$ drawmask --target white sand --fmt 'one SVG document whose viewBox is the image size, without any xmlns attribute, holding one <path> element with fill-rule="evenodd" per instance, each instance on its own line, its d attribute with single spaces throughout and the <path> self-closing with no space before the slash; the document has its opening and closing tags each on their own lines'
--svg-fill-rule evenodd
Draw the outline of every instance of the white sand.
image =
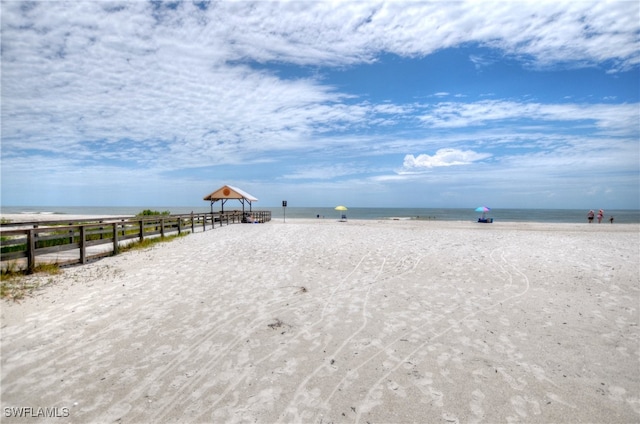
<svg viewBox="0 0 640 424">
<path fill-rule="evenodd" d="M 69 418 L 36 419 L 40 422 L 256 422 L 337 423 L 426 422 L 628 423 L 640 421 L 640 299 L 640 226 L 611 224 L 483 224 L 454 222 L 291 220 L 257 225 L 230 225 L 157 246 L 65 270 L 60 276 L 32 276 L 47 285 L 20 303 L 2 301 L 2 422 L 12 422 L 5 407 L 69 408 Z"/>
</svg>

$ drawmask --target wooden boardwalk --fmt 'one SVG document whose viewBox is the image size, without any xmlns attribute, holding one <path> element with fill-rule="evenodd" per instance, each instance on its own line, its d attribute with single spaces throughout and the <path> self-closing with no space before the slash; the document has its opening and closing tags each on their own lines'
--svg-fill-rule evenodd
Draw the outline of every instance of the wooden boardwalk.
<svg viewBox="0 0 640 424">
<path fill-rule="evenodd" d="M 102 218 L 94 218 L 87 220 L 58 220 L 34 222 L 13 222 L 0 224 L 1 268 L 6 269 L 11 267 L 32 272 L 37 264 L 52 263 L 63 265 L 79 263 L 84 264 L 90 260 L 117 254 L 122 246 L 146 239 L 176 234 L 201 232 L 214 229 L 219 226 L 237 223 L 263 223 L 271 220 L 271 211 L 256 211 L 250 212 L 232 211 L 221 213 L 203 213 L 195 214 Z"/>
</svg>

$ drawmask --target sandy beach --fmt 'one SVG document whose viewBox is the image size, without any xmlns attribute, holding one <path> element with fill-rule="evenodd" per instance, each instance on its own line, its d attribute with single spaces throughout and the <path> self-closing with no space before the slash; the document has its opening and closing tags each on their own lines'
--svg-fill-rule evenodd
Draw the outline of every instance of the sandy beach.
<svg viewBox="0 0 640 424">
<path fill-rule="evenodd" d="M 439 222 L 429 221 L 371 221 L 319 219 L 231 225 L 76 267 L 65 268 L 61 274 L 28 276 L 43 287 L 19 302 L 1 301 L 1 401 L 3 422 L 232 423 L 640 423 L 640 225 Z M 35 416 L 54 412 L 58 417 Z"/>
</svg>

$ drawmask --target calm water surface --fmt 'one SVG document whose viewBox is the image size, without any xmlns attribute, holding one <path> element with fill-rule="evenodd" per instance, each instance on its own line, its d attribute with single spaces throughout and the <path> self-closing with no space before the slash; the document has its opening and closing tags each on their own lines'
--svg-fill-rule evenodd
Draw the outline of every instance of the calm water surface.
<svg viewBox="0 0 640 424">
<path fill-rule="evenodd" d="M 350 208 L 344 212 L 339 212 L 330 207 L 287 207 L 285 211 L 280 207 L 263 207 L 253 204 L 253 210 L 271 210 L 273 219 L 300 218 L 313 218 L 338 219 L 343 213 L 350 219 L 364 219 L 368 220 L 389 219 L 409 219 L 432 220 L 461 221 L 475 221 L 481 214 L 474 211 L 475 209 L 443 208 Z M 1 207 L 2 214 L 37 213 L 57 215 L 74 214 L 107 215 L 120 215 L 125 216 L 134 215 L 145 209 L 163 211 L 167 210 L 174 214 L 184 214 L 192 212 L 202 213 L 211 211 L 208 205 L 196 207 L 76 207 L 31 207 L 27 206 L 19 207 Z M 587 222 L 587 210 L 561 209 L 493 209 L 485 215 L 492 218 L 496 221 L 515 222 L 539 222 L 562 223 Z M 614 216 L 614 223 L 640 223 L 640 210 L 605 210 L 605 217 L 603 223 L 609 224 L 609 217 Z M 227 203 L 224 210 L 242 210 L 242 204 L 235 205 Z"/>
</svg>

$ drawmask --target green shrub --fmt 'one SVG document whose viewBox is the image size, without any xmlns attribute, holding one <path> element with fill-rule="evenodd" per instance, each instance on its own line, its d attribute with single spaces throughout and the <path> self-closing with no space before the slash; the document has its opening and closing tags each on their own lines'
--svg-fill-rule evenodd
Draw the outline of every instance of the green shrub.
<svg viewBox="0 0 640 424">
<path fill-rule="evenodd" d="M 147 209 L 146 209 L 136 215 L 137 216 L 150 216 L 165 215 L 169 215 L 171 214 L 170 211 L 164 211 L 162 212 L 158 211 L 154 211 Z"/>
</svg>

